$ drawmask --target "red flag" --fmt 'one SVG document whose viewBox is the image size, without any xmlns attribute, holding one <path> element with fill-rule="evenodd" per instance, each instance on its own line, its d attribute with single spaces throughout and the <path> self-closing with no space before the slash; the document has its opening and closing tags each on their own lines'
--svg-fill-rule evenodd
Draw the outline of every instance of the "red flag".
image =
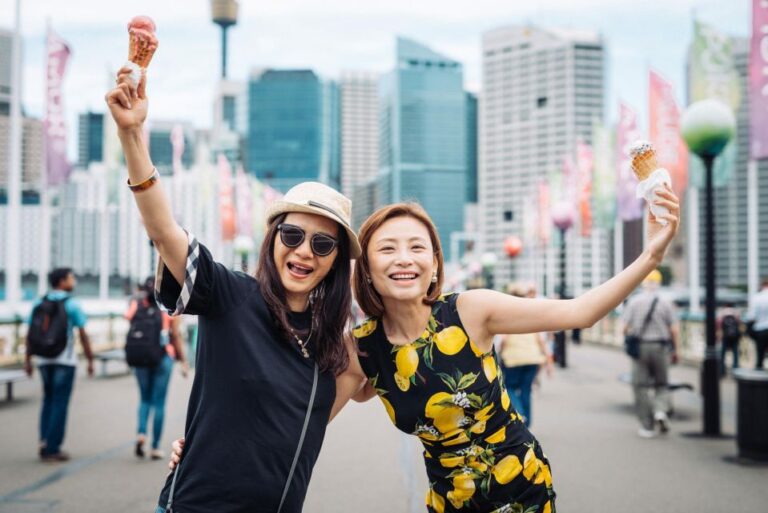
<svg viewBox="0 0 768 513">
<path fill-rule="evenodd" d="M 659 165 L 669 171 L 672 178 L 673 189 L 678 196 L 682 197 L 687 186 L 688 180 L 688 152 L 687 147 L 680 134 L 680 110 L 674 96 L 674 91 L 671 84 L 655 71 L 651 70 L 649 75 L 649 121 L 650 125 L 649 136 L 657 151 Z"/>
<path fill-rule="evenodd" d="M 49 28 L 47 35 L 47 88 L 46 117 L 44 122 L 47 177 L 47 183 L 51 185 L 57 185 L 65 182 L 70 173 L 71 167 L 67 160 L 67 129 L 65 119 L 63 99 L 63 80 L 70 53 L 70 49 L 66 42 Z"/>
</svg>

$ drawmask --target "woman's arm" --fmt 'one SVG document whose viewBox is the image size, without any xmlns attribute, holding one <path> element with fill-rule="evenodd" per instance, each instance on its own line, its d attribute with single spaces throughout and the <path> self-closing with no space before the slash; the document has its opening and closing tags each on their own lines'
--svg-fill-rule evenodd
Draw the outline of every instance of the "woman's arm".
<svg viewBox="0 0 768 513">
<path fill-rule="evenodd" d="M 458 299 L 457 306 L 466 328 L 481 346 L 489 345 L 490 336 L 501 333 L 532 333 L 591 327 L 620 304 L 662 260 L 668 246 L 677 232 L 679 221 L 679 203 L 676 196 L 667 188 L 657 191 L 659 199 L 654 202 L 669 209 L 669 214 L 663 216 L 668 222 L 667 226 L 661 226 L 651 213 L 648 224 L 648 246 L 632 264 L 604 284 L 594 288 L 577 298 L 569 300 L 535 299 L 519 298 L 489 290 L 473 290 L 462 293 Z"/>
<path fill-rule="evenodd" d="M 155 170 L 143 137 L 143 125 L 147 115 L 148 102 L 145 92 L 145 77 L 136 91 L 131 87 L 128 78 L 130 71 L 123 67 L 118 73 L 117 86 L 106 95 L 106 102 L 116 123 L 128 170 L 128 178 L 132 184 L 138 184 L 149 178 Z M 162 181 L 158 181 L 150 188 L 134 194 L 146 231 L 169 270 L 179 284 L 184 283 L 188 241 L 186 234 L 173 218 L 170 204 L 162 186 Z"/>
<path fill-rule="evenodd" d="M 351 341 L 347 341 L 346 345 L 349 357 L 349 365 L 346 371 L 336 377 L 336 396 L 329 419 L 329 424 L 347 403 L 352 398 L 357 395 L 367 382 L 366 377 L 358 359 L 356 350 Z"/>
</svg>

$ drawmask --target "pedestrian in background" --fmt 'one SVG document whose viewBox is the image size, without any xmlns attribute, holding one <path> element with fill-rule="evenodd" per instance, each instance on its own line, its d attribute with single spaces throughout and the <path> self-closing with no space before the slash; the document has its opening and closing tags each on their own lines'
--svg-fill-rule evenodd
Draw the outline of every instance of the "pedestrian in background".
<svg viewBox="0 0 768 513">
<path fill-rule="evenodd" d="M 550 375 L 553 367 L 553 359 L 542 333 L 504 335 L 501 337 L 500 354 L 503 365 L 504 380 L 515 410 L 523 416 L 526 426 L 531 427 L 531 392 L 534 381 L 541 367 L 544 366 Z M 508 293 L 517 297 L 536 298 L 536 290 L 535 285 L 511 284 L 508 288 Z"/>
<path fill-rule="evenodd" d="M 747 315 L 750 337 L 754 340 L 756 348 L 756 358 L 755 369 L 764 369 L 763 363 L 768 345 L 768 276 L 762 279 L 761 290 L 751 298 L 749 311 Z"/>
<path fill-rule="evenodd" d="M 739 312 L 734 307 L 733 302 L 727 302 L 725 306 L 719 313 L 716 322 L 718 338 L 721 344 L 720 363 L 720 374 L 723 378 L 726 373 L 726 366 L 725 361 L 727 352 L 732 352 L 732 369 L 739 368 L 739 343 L 741 339 L 742 331 L 742 323 Z"/>
<path fill-rule="evenodd" d="M 135 453 L 138 458 L 145 458 L 144 446 L 147 438 L 149 416 L 153 415 L 153 425 L 150 457 L 154 460 L 162 459 L 165 455 L 159 448 L 164 423 L 165 405 L 174 359 L 180 363 L 182 376 L 186 378 L 189 369 L 185 356 L 179 330 L 180 317 L 173 318 L 158 307 L 154 294 L 154 278 L 148 278 L 142 286 L 140 294 L 132 299 L 125 317 L 131 322 L 126 347 L 127 353 L 132 350 L 127 345 L 145 344 L 141 349 L 158 352 L 157 356 L 151 356 L 143 361 L 131 361 L 131 354 L 127 354 L 128 364 L 132 365 L 138 383 L 140 398 L 138 413 L 138 426 Z M 146 344 L 160 346 L 157 348 L 146 348 Z"/>
<path fill-rule="evenodd" d="M 674 305 L 669 301 L 661 297 L 658 290 L 661 284 L 662 276 L 658 270 L 653 270 L 643 281 L 641 292 L 629 300 L 623 312 L 624 334 L 632 334 L 640 338 L 639 355 L 632 360 L 632 371 L 636 410 L 641 425 L 637 434 L 643 438 L 651 438 L 657 435 L 655 428 L 658 427 L 660 433 L 666 433 L 669 429 L 668 412 L 670 408 L 670 402 L 668 386 L 668 369 L 670 361 L 674 364 L 678 362 L 679 348 L 679 326 Z"/>
<path fill-rule="evenodd" d="M 39 425 L 39 457 L 45 462 L 62 462 L 70 459 L 69 454 L 61 449 L 65 434 L 69 404 L 76 374 L 77 358 L 73 329 L 78 328 L 80 342 L 88 362 L 87 371 L 89 376 L 93 376 L 93 355 L 85 328 L 87 317 L 80 304 L 71 295 L 78 283 L 71 268 L 56 268 L 49 273 L 48 277 L 51 290 L 34 304 L 29 321 L 25 367 L 26 373 L 31 377 L 33 373 L 32 356 L 34 356 L 43 383 L 43 400 Z"/>
</svg>

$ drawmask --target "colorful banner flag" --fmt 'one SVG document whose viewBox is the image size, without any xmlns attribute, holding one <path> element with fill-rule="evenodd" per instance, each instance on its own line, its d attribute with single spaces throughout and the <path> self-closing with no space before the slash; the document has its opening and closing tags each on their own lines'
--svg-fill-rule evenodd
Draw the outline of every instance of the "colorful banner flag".
<svg viewBox="0 0 768 513">
<path fill-rule="evenodd" d="M 252 191 L 248 176 L 245 172 L 241 163 L 237 167 L 235 188 L 237 203 L 237 229 L 238 235 L 253 237 L 252 228 L 252 214 L 253 204 Z"/>
<path fill-rule="evenodd" d="M 220 153 L 218 157 L 219 181 L 219 201 L 221 225 L 221 236 L 223 241 L 230 241 L 234 240 L 236 233 L 236 218 L 233 194 L 232 173 L 231 165 L 224 154 Z"/>
<path fill-rule="evenodd" d="M 547 247 L 551 238 L 552 221 L 551 214 L 551 203 L 550 186 L 548 182 L 542 180 L 538 187 L 538 240 L 541 246 L 545 248 Z"/>
<path fill-rule="evenodd" d="M 600 121 L 596 120 L 593 123 L 593 140 L 594 162 L 592 190 L 594 208 L 593 221 L 596 227 L 609 230 L 614 227 L 616 212 L 616 180 L 617 174 L 614 159 L 615 144 L 612 132 L 605 127 Z"/>
<path fill-rule="evenodd" d="M 185 149 L 185 145 L 184 130 L 182 126 L 178 124 L 175 124 L 172 129 L 170 135 L 170 140 L 172 147 L 172 167 L 174 175 L 180 175 L 183 171 L 182 159 Z"/>
<path fill-rule="evenodd" d="M 71 51 L 67 43 L 49 27 L 47 33 L 47 76 L 46 89 L 47 93 L 46 114 L 44 125 L 45 134 L 46 170 L 47 185 L 58 185 L 64 183 L 70 174 L 71 167 L 67 160 L 67 130 L 64 110 L 63 83 L 64 76 Z"/>
<path fill-rule="evenodd" d="M 707 99 L 716 99 L 725 103 L 736 113 L 741 103 L 740 80 L 734 63 L 733 52 L 733 42 L 731 38 L 721 33 L 711 26 L 695 20 L 694 25 L 694 39 L 690 59 L 690 69 L 689 96 L 691 103 Z M 738 145 L 736 133 L 734 137 L 714 162 L 713 173 L 713 185 L 719 187 L 727 183 L 736 164 Z M 699 158 L 691 158 L 690 179 L 698 188 L 704 184 L 704 166 Z"/>
<path fill-rule="evenodd" d="M 637 126 L 637 114 L 633 109 L 622 102 L 619 108 L 619 123 L 617 128 L 616 155 L 618 180 L 617 193 L 617 206 L 619 215 L 624 222 L 643 218 L 643 204 L 642 199 L 637 199 L 636 194 L 637 180 L 631 168 L 631 158 L 629 151 L 633 143 L 642 137 Z"/>
<path fill-rule="evenodd" d="M 592 211 L 591 206 L 593 161 L 594 163 L 593 150 L 589 145 L 579 141 L 577 144 L 577 161 L 578 183 L 577 189 L 578 207 L 581 223 L 580 222 L 581 235 L 588 238 L 591 235 L 592 223 Z"/>
<path fill-rule="evenodd" d="M 680 110 L 674 96 L 674 90 L 671 83 L 652 69 L 649 74 L 649 137 L 656 149 L 659 165 L 669 170 L 672 180 L 672 186 L 675 193 L 682 199 L 688 184 L 688 149 L 680 133 Z"/>
<path fill-rule="evenodd" d="M 749 69 L 750 119 L 750 158 L 755 159 L 761 159 L 768 158 L 768 0 L 753 0 L 752 21 L 752 30 Z"/>
</svg>

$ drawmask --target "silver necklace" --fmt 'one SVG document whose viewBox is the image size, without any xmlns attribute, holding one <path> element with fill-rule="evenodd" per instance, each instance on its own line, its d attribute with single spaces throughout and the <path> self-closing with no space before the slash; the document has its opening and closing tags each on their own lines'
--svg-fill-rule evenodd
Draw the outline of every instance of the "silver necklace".
<svg viewBox="0 0 768 513">
<path fill-rule="evenodd" d="M 292 335 L 295 339 L 299 347 L 304 358 L 311 358 L 306 348 L 306 346 L 309 342 L 313 333 L 314 324 L 312 316 L 311 320 L 311 324 L 309 334 L 306 341 L 303 341 L 292 329 L 290 330 Z"/>
</svg>

